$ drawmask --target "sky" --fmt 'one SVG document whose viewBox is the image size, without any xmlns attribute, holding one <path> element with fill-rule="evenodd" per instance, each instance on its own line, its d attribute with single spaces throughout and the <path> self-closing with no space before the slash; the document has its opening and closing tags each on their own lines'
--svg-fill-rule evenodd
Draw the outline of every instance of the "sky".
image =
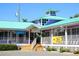
<svg viewBox="0 0 79 59">
<path fill-rule="evenodd" d="M 57 11 L 57 16 L 66 18 L 70 18 L 69 17 L 79 13 L 79 3 L 21 3 L 20 6 L 20 11 L 21 19 L 24 18 L 25 18 L 29 21 L 35 20 L 36 19 L 40 19 L 38 18 L 42 17 L 46 15 L 45 12 L 49 9 L 50 9 L 54 10 L 52 9 L 60 11 L 58 13 Z M 18 17 L 17 19 L 16 15 L 18 4 L 16 3 L 0 3 L 0 21 L 18 21 Z"/>
</svg>

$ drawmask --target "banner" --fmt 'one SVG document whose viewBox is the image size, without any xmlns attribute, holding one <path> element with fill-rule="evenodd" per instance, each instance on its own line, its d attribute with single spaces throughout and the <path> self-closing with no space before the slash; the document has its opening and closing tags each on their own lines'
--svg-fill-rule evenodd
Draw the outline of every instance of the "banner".
<svg viewBox="0 0 79 59">
<path fill-rule="evenodd" d="M 63 41 L 63 37 L 61 36 L 53 36 L 53 44 L 62 44 Z"/>
</svg>

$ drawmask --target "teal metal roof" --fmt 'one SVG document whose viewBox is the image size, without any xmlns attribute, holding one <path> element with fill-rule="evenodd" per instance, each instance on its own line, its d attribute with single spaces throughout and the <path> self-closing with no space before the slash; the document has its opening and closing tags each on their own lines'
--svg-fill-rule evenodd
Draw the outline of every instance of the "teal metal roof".
<svg viewBox="0 0 79 59">
<path fill-rule="evenodd" d="M 79 18 L 72 18 L 74 19 L 69 19 L 65 20 L 55 23 L 48 25 L 42 26 L 41 29 L 46 29 L 52 27 L 61 26 L 62 25 L 66 25 L 72 23 L 78 23 L 79 22 Z"/>
<path fill-rule="evenodd" d="M 24 30 L 34 27 L 32 26 L 37 27 L 37 26 L 32 23 L 26 22 L 14 22 L 4 21 L 0 21 L 0 29 L 15 29 L 20 30 L 20 29 Z"/>
<path fill-rule="evenodd" d="M 39 26 L 33 23 L 27 22 L 14 22 L 4 21 L 0 21 L 0 29 L 10 29 L 14 30 L 12 29 L 17 30 L 27 30 L 32 28 L 35 27 L 42 30 L 43 29 L 48 29 L 48 28 L 61 26 L 63 25 L 64 26 L 68 24 L 74 23 L 78 23 L 79 22 L 79 18 L 74 18 L 72 19 L 68 19 L 57 22 L 52 24 L 43 26 Z"/>
<path fill-rule="evenodd" d="M 44 19 L 46 19 L 51 20 L 49 19 L 54 20 L 66 20 L 68 18 L 65 18 L 57 16 L 51 16 L 48 15 L 41 17 L 37 19 L 37 20 L 42 19 L 43 20 Z M 36 21 L 36 20 L 32 20 L 32 21 Z"/>
<path fill-rule="evenodd" d="M 45 17 L 41 17 L 41 19 L 46 19 L 57 20 L 65 20 L 66 18 L 55 16 L 43 16 Z"/>
</svg>

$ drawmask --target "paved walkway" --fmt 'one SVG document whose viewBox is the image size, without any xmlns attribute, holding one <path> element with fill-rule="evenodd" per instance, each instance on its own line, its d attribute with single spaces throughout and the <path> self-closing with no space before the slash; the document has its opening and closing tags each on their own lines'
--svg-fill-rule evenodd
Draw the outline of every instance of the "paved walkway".
<svg viewBox="0 0 79 59">
<path fill-rule="evenodd" d="M 56 51 L 50 52 L 49 51 L 37 52 L 31 51 L 33 52 L 20 51 L 0 51 L 0 56 L 79 56 L 79 55 L 76 55 L 72 53 L 66 53 L 68 52 L 61 53 Z"/>
</svg>

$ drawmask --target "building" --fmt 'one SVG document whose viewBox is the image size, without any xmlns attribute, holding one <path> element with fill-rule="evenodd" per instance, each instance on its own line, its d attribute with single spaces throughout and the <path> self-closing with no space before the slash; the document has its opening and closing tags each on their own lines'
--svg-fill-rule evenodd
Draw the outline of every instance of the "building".
<svg viewBox="0 0 79 59">
<path fill-rule="evenodd" d="M 38 25 L 33 21 L 35 23 L 29 22 L 14 22 L 4 21 L 0 21 L 0 44 L 15 44 L 19 46 L 23 46 L 27 44 L 32 45 L 32 49 L 36 44 L 40 44 L 46 46 L 68 46 L 70 45 L 74 47 L 75 46 L 79 47 L 79 18 L 71 18 L 73 19 L 68 18 L 64 18 L 56 16 L 43 16 L 45 17 L 41 17 L 40 20 L 37 20 L 40 25 Z M 45 19 L 45 23 L 44 21 Z"/>
<path fill-rule="evenodd" d="M 18 43 L 17 44 L 24 43 L 26 43 L 24 44 L 29 43 L 29 44 L 33 41 L 29 39 L 31 38 L 32 37 L 34 37 L 35 31 L 33 34 L 32 32 L 37 30 L 35 29 L 38 29 L 36 25 L 32 23 L 22 22 L 12 22 L 4 21 L 0 21 L 1 26 L 0 27 L 0 44 L 8 43 L 7 44 L 9 43 L 14 44 Z M 34 31 L 33 29 L 34 27 Z M 31 32 L 31 33 L 30 34 L 30 32 Z M 30 37 L 30 38 L 29 38 L 29 37 Z"/>
</svg>

